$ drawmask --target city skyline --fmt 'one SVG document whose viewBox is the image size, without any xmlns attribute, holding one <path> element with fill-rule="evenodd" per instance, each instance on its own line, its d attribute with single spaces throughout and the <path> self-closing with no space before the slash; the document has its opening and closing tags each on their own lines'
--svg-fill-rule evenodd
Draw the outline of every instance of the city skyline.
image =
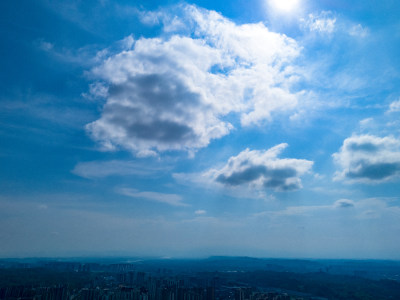
<svg viewBox="0 0 400 300">
<path fill-rule="evenodd" d="M 213 255 L 308 258 L 400 259 L 400 37 L 399 4 L 392 0 L 374 1 L 251 0 L 215 1 L 201 0 L 184 2 L 172 0 L 137 2 L 125 0 L 53 1 L 1 2 L 1 48 L 0 189 L 0 257 L 108 256 L 205 257 Z"/>
</svg>

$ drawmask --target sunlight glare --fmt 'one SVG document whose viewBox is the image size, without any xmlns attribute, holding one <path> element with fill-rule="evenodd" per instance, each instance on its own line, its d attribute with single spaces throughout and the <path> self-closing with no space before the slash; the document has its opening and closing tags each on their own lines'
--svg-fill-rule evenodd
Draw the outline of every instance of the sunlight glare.
<svg viewBox="0 0 400 300">
<path fill-rule="evenodd" d="M 272 8 L 283 13 L 289 13 L 293 11 L 299 7 L 300 1 L 301 0 L 269 0 L 269 5 L 273 7 Z"/>
</svg>

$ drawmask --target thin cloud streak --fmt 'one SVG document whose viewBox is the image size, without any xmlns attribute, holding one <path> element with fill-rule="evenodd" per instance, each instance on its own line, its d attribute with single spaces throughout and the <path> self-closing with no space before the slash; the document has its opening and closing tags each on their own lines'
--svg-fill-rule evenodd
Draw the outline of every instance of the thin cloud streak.
<svg viewBox="0 0 400 300">
<path fill-rule="evenodd" d="M 90 179 L 103 178 L 111 176 L 127 176 L 131 175 L 142 176 L 156 176 L 169 171 L 171 168 L 168 166 L 159 167 L 150 165 L 142 162 L 134 161 L 114 160 L 109 161 L 101 161 L 81 162 L 77 164 L 71 172 L 76 175 L 86 178 Z"/>
<path fill-rule="evenodd" d="M 166 204 L 173 206 L 182 206 L 180 207 L 188 206 L 188 204 L 182 202 L 182 199 L 183 200 L 181 196 L 176 194 L 171 194 L 161 193 L 149 191 L 139 191 L 135 189 L 129 188 L 119 188 L 121 189 L 117 189 L 117 192 L 121 194 L 129 197 L 149 200 Z"/>
</svg>

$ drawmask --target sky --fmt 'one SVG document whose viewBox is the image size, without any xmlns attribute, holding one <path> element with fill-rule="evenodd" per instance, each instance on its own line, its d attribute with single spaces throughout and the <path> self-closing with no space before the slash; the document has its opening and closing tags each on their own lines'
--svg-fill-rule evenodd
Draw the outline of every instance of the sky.
<svg viewBox="0 0 400 300">
<path fill-rule="evenodd" d="M 394 0 L 245 0 L 150 1 L 62 0 L 0 1 L 0 226 L 0 257 L 144 256 L 169 257 L 205 257 L 211 255 L 310 258 L 400 259 L 400 4 Z"/>
</svg>

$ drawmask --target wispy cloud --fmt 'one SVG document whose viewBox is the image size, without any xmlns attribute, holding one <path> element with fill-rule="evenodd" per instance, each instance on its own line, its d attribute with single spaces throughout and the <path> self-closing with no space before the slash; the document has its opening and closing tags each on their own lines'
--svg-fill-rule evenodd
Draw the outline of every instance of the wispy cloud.
<svg viewBox="0 0 400 300">
<path fill-rule="evenodd" d="M 322 33 L 326 33 L 329 34 L 334 32 L 335 30 L 336 21 L 336 17 L 334 17 L 333 13 L 329 11 L 324 11 L 318 14 L 310 14 L 306 17 L 308 18 L 303 18 L 300 20 L 303 28 L 308 30 L 312 32 Z"/>
<path fill-rule="evenodd" d="M 348 31 L 351 36 L 359 37 L 364 38 L 368 36 L 369 32 L 368 28 L 365 27 L 360 24 L 358 24 L 350 27 L 349 31 Z"/>
<path fill-rule="evenodd" d="M 39 48 L 43 50 L 44 51 L 50 51 L 54 48 L 54 44 L 46 41 L 44 40 L 40 40 L 38 43 Z"/>
</svg>

